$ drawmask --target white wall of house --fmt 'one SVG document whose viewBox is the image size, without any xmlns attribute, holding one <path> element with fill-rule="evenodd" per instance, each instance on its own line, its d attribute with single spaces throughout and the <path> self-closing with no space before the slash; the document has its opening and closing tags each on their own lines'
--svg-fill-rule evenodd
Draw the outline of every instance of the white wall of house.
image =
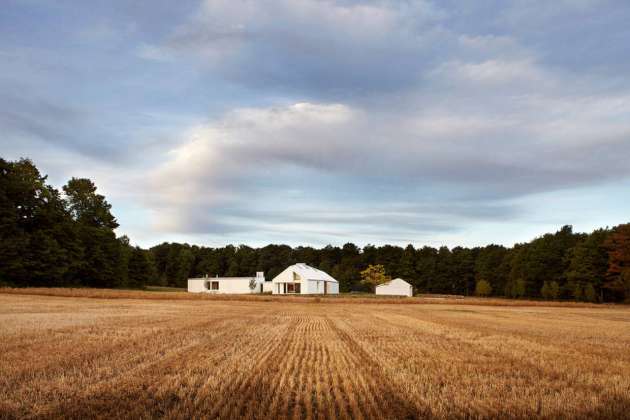
<svg viewBox="0 0 630 420">
<path fill-rule="evenodd" d="M 322 271 L 309 266 L 303 263 L 298 263 L 287 268 L 272 280 L 272 294 L 339 294 L 338 282 L 328 274 Z"/>
<path fill-rule="evenodd" d="M 256 277 L 208 277 L 188 279 L 188 291 L 194 293 L 236 294 L 242 294 L 261 293 L 263 290 L 264 276 L 262 272 L 258 272 Z M 256 284 L 253 289 L 249 286 L 252 281 Z"/>
<path fill-rule="evenodd" d="M 375 289 L 375 293 L 378 295 L 407 296 L 413 296 L 413 290 L 411 285 L 402 279 L 398 278 L 387 283 L 379 285 Z"/>
<path fill-rule="evenodd" d="M 208 279 L 202 278 L 197 278 L 199 279 L 192 278 L 194 279 L 188 279 L 188 292 L 197 293 L 205 292 L 206 290 L 204 284 L 204 282 Z"/>
<path fill-rule="evenodd" d="M 272 293 L 272 285 L 273 285 L 272 281 L 266 281 L 262 283 L 262 292 L 265 293 Z"/>
</svg>

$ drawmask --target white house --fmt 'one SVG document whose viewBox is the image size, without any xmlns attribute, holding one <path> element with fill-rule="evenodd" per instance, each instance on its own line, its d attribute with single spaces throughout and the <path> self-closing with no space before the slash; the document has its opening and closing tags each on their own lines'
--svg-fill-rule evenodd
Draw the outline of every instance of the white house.
<svg viewBox="0 0 630 420">
<path fill-rule="evenodd" d="M 325 272 L 302 263 L 298 263 L 288 267 L 272 280 L 272 294 L 339 294 L 339 285 L 337 280 Z"/>
<path fill-rule="evenodd" d="M 188 279 L 188 292 L 199 293 L 239 294 L 262 293 L 265 280 L 263 272 L 257 272 L 255 277 L 210 277 L 194 278 Z"/>
<path fill-rule="evenodd" d="M 383 295 L 406 296 L 413 297 L 413 292 L 412 287 L 409 283 L 404 280 L 400 278 L 396 278 L 386 283 L 381 284 L 375 287 L 375 293 L 378 295 Z"/>
</svg>

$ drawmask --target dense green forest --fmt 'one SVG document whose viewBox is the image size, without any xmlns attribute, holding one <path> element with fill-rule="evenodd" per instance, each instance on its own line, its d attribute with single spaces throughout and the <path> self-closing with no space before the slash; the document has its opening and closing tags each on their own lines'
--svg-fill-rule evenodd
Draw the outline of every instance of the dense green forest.
<svg viewBox="0 0 630 420">
<path fill-rule="evenodd" d="M 597 230 L 589 234 L 575 233 L 569 226 L 510 248 L 498 245 L 470 248 L 449 248 L 381 246 L 366 245 L 363 249 L 349 242 L 341 247 L 329 246 L 320 249 L 279 245 L 252 248 L 244 245 L 213 248 L 177 243 L 164 243 L 147 250 L 131 246 L 127 236 L 116 237 L 118 224 L 105 197 L 97 193 L 97 187 L 88 179 L 71 179 L 60 191 L 51 186 L 30 160 L 6 161 L 0 158 L 0 286 L 72 286 L 138 288 L 148 285 L 185 287 L 187 278 L 201 275 L 242 276 L 263 270 L 269 280 L 291 263 L 304 262 L 328 272 L 339 280 L 341 291 L 363 290 L 359 273 L 370 265 L 383 264 L 388 275 L 409 280 L 417 292 L 471 295 L 475 293 L 521 298 L 566 299 L 597 302 L 630 300 L 630 224 Z"/>
</svg>

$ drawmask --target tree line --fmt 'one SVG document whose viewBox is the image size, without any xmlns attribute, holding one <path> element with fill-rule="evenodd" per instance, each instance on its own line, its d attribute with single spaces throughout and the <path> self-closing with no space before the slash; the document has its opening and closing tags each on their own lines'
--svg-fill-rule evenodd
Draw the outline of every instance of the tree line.
<svg viewBox="0 0 630 420">
<path fill-rule="evenodd" d="M 96 186 L 88 179 L 73 178 L 62 188 L 63 194 L 48 184 L 32 162 L 25 159 L 13 162 L 0 159 L 0 284 L 15 286 L 72 286 L 138 288 L 148 285 L 186 287 L 187 278 L 202 276 L 248 276 L 262 270 L 269 280 L 291 264 L 303 262 L 328 272 L 339 281 L 341 292 L 366 291 L 361 272 L 372 266 L 381 265 L 388 277 L 400 277 L 412 284 L 416 292 L 470 295 L 476 294 L 520 298 L 559 299 L 598 302 L 630 300 L 630 224 L 596 230 L 591 233 L 575 233 L 570 225 L 513 247 L 497 245 L 470 248 L 381 246 L 367 245 L 361 248 L 350 242 L 342 246 L 313 247 L 276 245 L 254 248 L 245 245 L 214 248 L 178 243 L 163 243 L 147 250 L 131 246 L 128 238 L 114 234 L 118 224 L 105 197 L 96 192 Z"/>
</svg>

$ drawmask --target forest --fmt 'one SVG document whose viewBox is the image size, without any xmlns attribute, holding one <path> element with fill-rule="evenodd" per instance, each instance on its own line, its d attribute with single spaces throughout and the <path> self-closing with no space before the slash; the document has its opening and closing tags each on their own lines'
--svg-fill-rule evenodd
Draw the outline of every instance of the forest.
<svg viewBox="0 0 630 420">
<path fill-rule="evenodd" d="M 404 278 L 413 285 L 416 293 L 505 296 L 511 298 L 557 299 L 596 302 L 617 302 L 630 300 L 630 223 L 596 230 L 590 233 L 577 233 L 568 225 L 527 242 L 508 247 L 492 244 L 481 247 L 402 247 L 390 245 L 357 247 L 354 243 L 318 248 L 300 246 L 276 245 L 254 248 L 244 245 L 215 248 L 177 243 L 163 243 L 148 249 L 132 246 L 129 237 L 116 235 L 117 222 L 110 205 L 90 179 L 72 178 L 58 191 L 29 159 L 10 161 L 0 158 L 0 286 L 23 287 L 62 287 L 141 288 L 150 285 L 185 287 L 187 278 L 198 276 L 246 276 L 262 270 L 269 280 L 290 264 L 301 262 L 320 268 L 339 280 L 341 292 L 366 291 L 359 274 L 370 265 L 383 265 L 388 276 Z"/>
</svg>

